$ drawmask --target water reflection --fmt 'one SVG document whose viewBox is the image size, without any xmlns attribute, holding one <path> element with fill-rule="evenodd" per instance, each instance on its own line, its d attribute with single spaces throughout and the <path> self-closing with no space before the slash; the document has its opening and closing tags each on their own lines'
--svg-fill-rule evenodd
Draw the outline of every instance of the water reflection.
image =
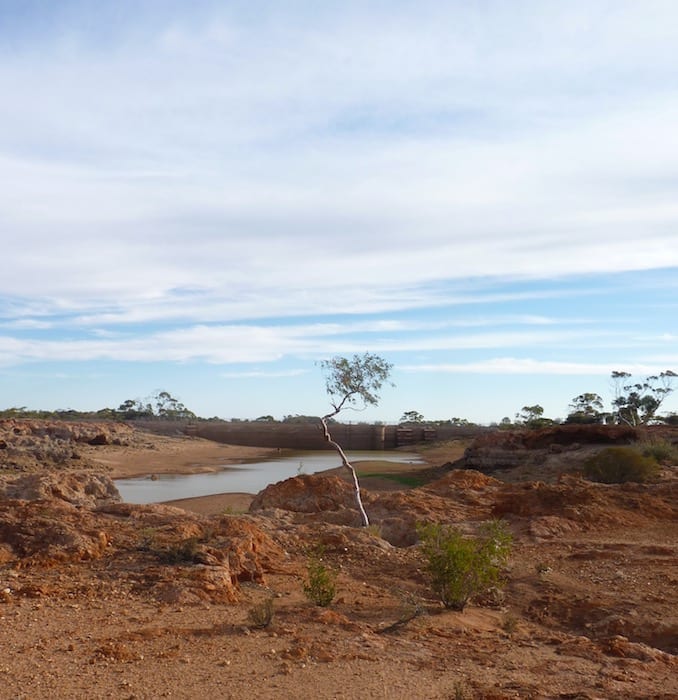
<svg viewBox="0 0 678 700">
<path fill-rule="evenodd" d="M 341 466 L 341 462 L 336 453 L 329 451 L 310 452 L 289 453 L 283 458 L 230 466 L 219 472 L 189 475 L 159 475 L 152 479 L 148 477 L 116 480 L 116 485 L 124 501 L 130 503 L 143 504 L 203 496 L 221 493 L 257 493 L 269 484 L 303 473 L 310 474 Z M 392 451 L 377 452 L 373 451 L 347 452 L 348 459 L 353 462 L 383 460 L 399 463 L 422 464 L 421 458 L 417 454 Z"/>
</svg>

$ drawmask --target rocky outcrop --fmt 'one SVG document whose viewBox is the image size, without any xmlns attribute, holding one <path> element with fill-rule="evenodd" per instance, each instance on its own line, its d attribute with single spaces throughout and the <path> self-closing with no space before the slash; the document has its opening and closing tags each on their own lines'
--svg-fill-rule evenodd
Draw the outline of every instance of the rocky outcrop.
<svg viewBox="0 0 678 700">
<path fill-rule="evenodd" d="M 254 512 L 276 508 L 295 512 L 308 513 L 346 509 L 351 509 L 355 507 L 355 497 L 353 489 L 349 483 L 336 476 L 306 475 L 300 475 L 268 486 L 255 497 L 250 507 L 250 512 Z"/>
<path fill-rule="evenodd" d="M 505 484 L 496 494 L 492 510 L 493 517 L 506 517 L 526 523 L 529 532 L 538 537 L 554 536 L 568 532 L 594 529 L 602 527 L 619 526 L 631 527 L 655 520 L 678 521 L 678 507 L 675 501 L 675 486 L 671 483 L 610 485 L 593 483 L 578 477 L 563 477 L 557 485 L 534 482 L 515 484 Z"/>
<path fill-rule="evenodd" d="M 88 471 L 69 471 L 63 472 L 30 473 L 18 477 L 0 476 L 0 497 L 21 500 L 60 500 L 80 507 L 93 508 L 109 503 L 119 502 L 121 497 L 113 481 L 108 477 L 99 473 Z"/>
<path fill-rule="evenodd" d="M 126 445 L 132 442 L 134 433 L 133 429 L 125 424 L 110 422 L 77 422 L 19 419 L 0 420 L 0 470 L 25 471 L 37 471 L 43 469 L 65 469 L 89 466 L 81 453 L 82 446 L 107 445 Z"/>
<path fill-rule="evenodd" d="M 424 522 L 457 523 L 462 530 L 473 533 L 478 523 L 494 518 L 507 518 L 536 538 L 545 538 L 605 526 L 631 526 L 653 520 L 678 520 L 678 509 L 675 504 L 674 481 L 646 485 L 632 484 L 609 486 L 566 475 L 553 484 L 538 481 L 507 483 L 473 470 L 453 470 L 423 487 L 398 491 L 374 493 L 363 489 L 363 498 L 370 521 L 383 539 L 396 547 L 408 546 L 417 543 L 417 524 Z M 298 525 L 312 523 L 359 526 L 360 522 L 351 485 L 335 476 L 309 475 L 289 479 L 268 487 L 255 498 L 249 511 Z"/>
<path fill-rule="evenodd" d="M 266 584 L 265 571 L 284 569 L 286 556 L 281 547 L 254 521 L 247 517 L 223 516 L 209 519 L 174 507 L 158 505 L 136 505 L 121 503 L 104 506 L 96 510 L 99 516 L 107 516 L 115 522 L 117 546 L 127 551 L 142 552 L 145 559 L 139 585 L 146 589 L 159 601 L 173 603 L 188 603 L 202 600 L 233 602 L 239 599 L 241 583 Z M 181 577 L 176 574 L 177 566 L 182 569 Z"/>
<path fill-rule="evenodd" d="M 493 494 L 501 482 L 474 471 L 456 470 L 423 488 L 377 493 L 363 490 L 363 499 L 371 522 L 384 540 L 395 546 L 408 546 L 417 542 L 417 524 L 421 522 L 461 522 L 467 520 L 482 520 L 490 517 Z M 301 475 L 269 486 L 255 497 L 250 507 L 250 513 L 263 513 L 279 519 L 285 519 L 285 512 L 293 514 L 295 524 L 318 522 L 345 526 L 360 527 L 360 521 L 352 485 L 336 476 L 326 475 Z"/>
<path fill-rule="evenodd" d="M 133 429 L 126 424 L 111 422 L 74 422 L 26 419 L 1 419 L 0 424 L 0 437 L 13 443 L 17 437 L 49 438 L 68 442 L 89 444 L 93 445 L 108 444 L 123 445 L 128 443 L 133 433 Z"/>
<path fill-rule="evenodd" d="M 162 602 L 187 603 L 200 601 L 235 602 L 239 597 L 243 582 L 266 585 L 265 572 L 272 570 L 279 571 L 285 568 L 286 555 L 278 544 L 252 518 L 224 516 L 210 519 L 175 508 L 157 505 L 106 504 L 95 510 L 80 508 L 60 499 L 30 501 L 5 499 L 0 502 L 0 563 L 15 572 L 45 568 L 50 569 L 60 564 L 96 561 L 107 556 L 126 561 L 124 570 L 130 572 L 130 586 L 137 592 L 143 592 Z M 49 585 L 33 590 L 26 577 L 17 573 L 11 584 L 12 595 L 39 596 L 50 594 Z"/>
<path fill-rule="evenodd" d="M 563 461 L 560 455 L 567 455 L 568 468 L 572 470 L 590 454 L 591 448 L 612 445 L 629 444 L 639 438 L 639 430 L 626 426 L 586 425 L 558 425 L 536 430 L 497 431 L 479 436 L 466 451 L 463 458 L 451 466 L 476 470 L 487 473 L 524 467 L 539 468 L 543 466 L 548 469 L 550 463 Z"/>
<path fill-rule="evenodd" d="M 3 562 L 44 563 L 96 559 L 101 557 L 110 543 L 110 536 L 90 511 L 80 510 L 62 500 L 36 502 L 18 501 L 8 501 L 0 502 L 0 558 Z"/>
</svg>

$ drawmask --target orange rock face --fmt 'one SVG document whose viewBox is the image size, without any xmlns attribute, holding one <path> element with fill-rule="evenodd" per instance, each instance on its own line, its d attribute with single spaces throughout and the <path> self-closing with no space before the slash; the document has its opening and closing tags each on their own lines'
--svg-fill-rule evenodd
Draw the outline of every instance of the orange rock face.
<svg viewBox="0 0 678 700">
<path fill-rule="evenodd" d="M 602 444 L 544 445 L 545 433 L 531 441 L 508 436 L 509 451 L 524 453 L 528 460 L 512 468 L 493 471 L 432 467 L 418 488 L 380 488 L 375 478 L 362 496 L 374 527 L 361 528 L 351 483 L 336 476 L 304 475 L 270 486 L 255 498 L 249 514 L 201 515 L 167 505 L 137 505 L 115 502 L 103 473 L 49 465 L 39 454 L 46 444 L 23 423 L 15 436 L 34 440 L 35 469 L 5 469 L 0 492 L 0 616 L 6 653 L 0 664 L 3 697 L 55 698 L 130 697 L 307 697 L 320 698 L 386 697 L 437 700 L 453 697 L 504 698 L 591 698 L 678 697 L 678 622 L 675 590 L 678 583 L 678 474 L 675 466 L 664 465 L 656 483 L 616 485 L 594 484 L 575 475 L 582 456 Z M 472 538 L 482 522 L 501 516 L 514 536 L 511 557 L 502 573 L 503 585 L 479 593 L 463 612 L 444 610 L 432 589 L 425 560 L 417 544 L 417 522 L 438 522 L 453 525 Z M 328 609 L 316 608 L 304 595 L 310 552 L 321 552 L 322 562 L 335 576 L 336 596 Z M 266 603 L 272 618 L 263 626 L 250 622 Z M 78 446 L 66 428 L 51 440 Z"/>
</svg>

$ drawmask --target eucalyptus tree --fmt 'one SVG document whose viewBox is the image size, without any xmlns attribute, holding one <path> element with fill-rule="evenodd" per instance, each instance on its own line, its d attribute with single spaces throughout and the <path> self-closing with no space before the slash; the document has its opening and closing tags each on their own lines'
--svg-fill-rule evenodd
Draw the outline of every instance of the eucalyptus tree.
<svg viewBox="0 0 678 700">
<path fill-rule="evenodd" d="M 540 404 L 529 406 L 523 406 L 520 412 L 516 414 L 516 423 L 519 425 L 523 425 L 528 428 L 541 428 L 554 423 L 551 419 L 545 418 L 543 417 L 544 409 Z"/>
<path fill-rule="evenodd" d="M 597 393 L 587 392 L 574 397 L 569 407 L 570 411 L 566 419 L 566 423 L 600 423 L 605 418 L 603 399 Z"/>
<path fill-rule="evenodd" d="M 417 424 L 424 423 L 425 419 L 423 415 L 417 411 L 411 410 L 403 413 L 402 417 L 400 419 L 399 423 L 402 424 L 412 423 Z"/>
<path fill-rule="evenodd" d="M 614 387 L 615 395 L 613 403 L 617 423 L 625 423 L 631 426 L 645 425 L 655 420 L 657 412 L 666 398 L 674 391 L 673 383 L 678 376 L 674 371 L 667 370 L 657 375 L 650 375 L 643 380 L 634 382 L 630 373 L 623 371 L 614 371 L 611 376 Z"/>
<path fill-rule="evenodd" d="M 380 397 L 379 392 L 384 384 L 391 384 L 390 379 L 392 365 L 377 355 L 369 353 L 355 355 L 350 359 L 338 355 L 320 363 L 325 377 L 326 390 L 333 410 L 320 418 L 325 440 L 338 454 L 344 467 L 348 469 L 352 477 L 357 506 L 364 526 L 369 526 L 369 519 L 363 505 L 357 473 L 341 446 L 331 435 L 330 422 L 343 410 L 363 410 L 369 406 L 377 405 Z"/>
</svg>

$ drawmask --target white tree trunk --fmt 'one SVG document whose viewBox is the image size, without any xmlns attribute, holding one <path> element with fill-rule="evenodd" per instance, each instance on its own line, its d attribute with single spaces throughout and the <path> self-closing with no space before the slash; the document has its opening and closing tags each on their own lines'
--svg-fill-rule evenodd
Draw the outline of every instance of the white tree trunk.
<svg viewBox="0 0 678 700">
<path fill-rule="evenodd" d="M 370 523 L 366 512 L 363 505 L 361 495 L 358 477 L 354 467 L 348 460 L 342 448 L 337 442 L 332 439 L 326 420 L 336 414 L 330 414 L 321 418 L 325 440 L 337 451 L 342 461 L 342 465 L 350 471 L 354 486 L 354 490 L 357 506 L 362 518 L 363 526 L 367 527 Z"/>
</svg>

